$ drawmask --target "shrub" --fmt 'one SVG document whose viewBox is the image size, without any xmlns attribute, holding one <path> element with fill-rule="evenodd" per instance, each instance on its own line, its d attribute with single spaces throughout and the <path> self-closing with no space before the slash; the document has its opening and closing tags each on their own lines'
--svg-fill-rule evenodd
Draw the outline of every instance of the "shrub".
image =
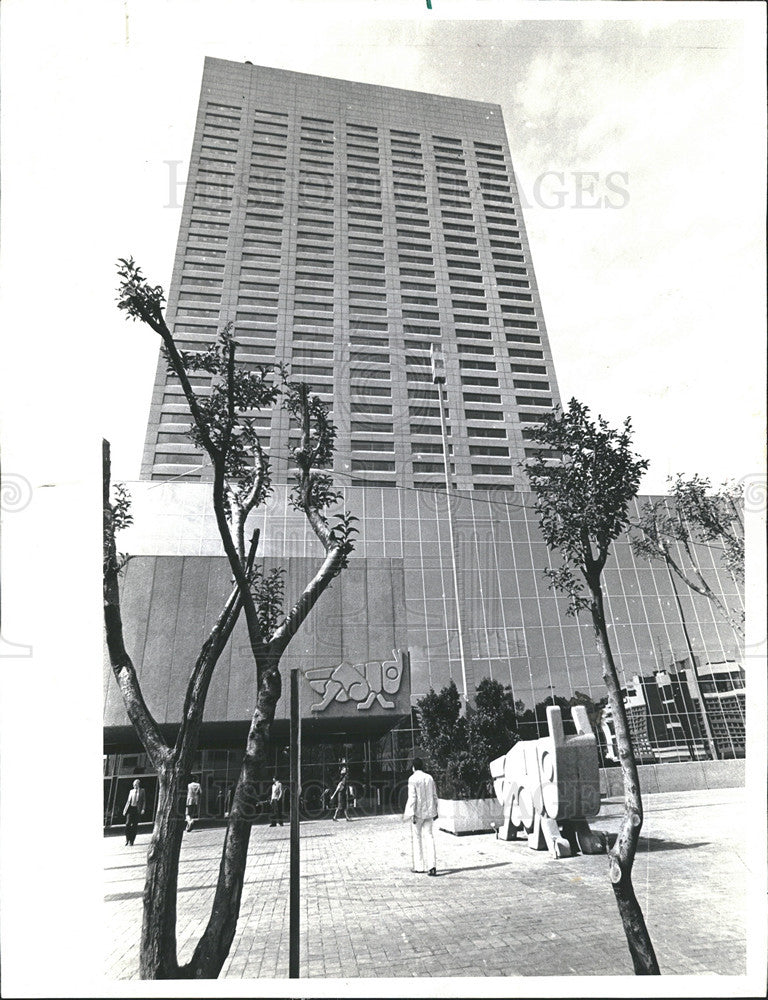
<svg viewBox="0 0 768 1000">
<path fill-rule="evenodd" d="M 507 752 L 518 741 L 516 713 L 511 689 L 486 677 L 477 686 L 474 707 L 468 707 L 467 716 L 461 716 L 461 702 L 455 683 L 451 682 L 437 694 L 433 689 L 416 703 L 422 747 L 428 766 L 436 781 L 439 795 L 444 798 L 459 799 L 483 798 L 492 794 L 489 766 L 491 760 Z"/>
</svg>

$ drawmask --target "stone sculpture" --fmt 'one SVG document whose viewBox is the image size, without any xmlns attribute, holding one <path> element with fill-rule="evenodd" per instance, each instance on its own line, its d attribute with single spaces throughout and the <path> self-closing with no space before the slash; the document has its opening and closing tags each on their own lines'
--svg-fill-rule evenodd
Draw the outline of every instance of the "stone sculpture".
<svg viewBox="0 0 768 1000">
<path fill-rule="evenodd" d="M 554 858 L 569 857 L 574 853 L 597 854 L 606 852 L 606 839 L 603 833 L 591 831 L 586 819 L 598 815 L 600 804 L 599 772 L 596 737 L 591 729 L 584 706 L 572 706 L 571 713 L 578 735 L 565 737 L 559 706 L 548 706 L 547 711 L 548 737 L 516 743 L 507 754 L 492 761 L 490 767 L 496 794 L 503 806 L 503 820 L 496 837 L 503 840 L 515 839 L 523 831 L 527 834 L 528 846 L 536 850 L 548 849 Z"/>
</svg>

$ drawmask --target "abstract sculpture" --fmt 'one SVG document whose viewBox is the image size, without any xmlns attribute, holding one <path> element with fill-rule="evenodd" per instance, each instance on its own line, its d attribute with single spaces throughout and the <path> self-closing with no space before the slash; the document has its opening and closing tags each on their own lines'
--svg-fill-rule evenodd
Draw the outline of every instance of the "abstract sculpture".
<svg viewBox="0 0 768 1000">
<path fill-rule="evenodd" d="M 597 854 L 606 852 L 605 834 L 590 830 L 586 818 L 598 815 L 600 804 L 599 774 L 596 737 L 591 729 L 584 706 L 572 707 L 571 714 L 577 730 L 577 736 L 565 736 L 559 706 L 548 706 L 547 711 L 548 737 L 516 743 L 507 754 L 492 761 L 490 767 L 496 794 L 503 806 L 503 822 L 496 835 L 501 840 L 515 839 L 520 831 L 527 832 L 528 846 L 538 851 L 548 847 L 553 857 L 569 857 L 572 853 Z"/>
<path fill-rule="evenodd" d="M 395 695 L 399 690 L 406 662 L 394 649 L 393 660 L 377 661 L 355 664 L 345 661 L 334 667 L 313 668 L 306 671 L 310 687 L 322 696 L 322 700 L 310 705 L 311 712 L 322 712 L 335 700 L 341 703 L 351 701 L 357 703 L 357 710 L 369 709 L 376 700 L 383 709 L 395 709 L 395 702 L 384 696 Z"/>
</svg>

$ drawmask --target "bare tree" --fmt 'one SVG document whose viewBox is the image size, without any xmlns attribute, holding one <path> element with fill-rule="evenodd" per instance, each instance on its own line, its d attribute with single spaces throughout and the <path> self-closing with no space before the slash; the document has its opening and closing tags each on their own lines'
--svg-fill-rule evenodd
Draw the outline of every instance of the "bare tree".
<svg viewBox="0 0 768 1000">
<path fill-rule="evenodd" d="M 739 485 L 725 484 L 714 492 L 709 479 L 695 475 L 688 479 L 679 473 L 673 478 L 669 476 L 670 488 L 668 496 L 647 501 L 642 507 L 639 520 L 633 524 L 632 547 L 636 555 L 665 562 L 669 570 L 693 591 L 708 599 L 722 617 L 733 629 L 739 641 L 744 635 L 744 614 L 728 607 L 712 588 L 698 557 L 697 546 L 715 544 L 727 570 L 736 583 L 744 580 L 744 535 L 738 512 L 742 502 L 742 490 Z"/>
<path fill-rule="evenodd" d="M 624 788 L 624 812 L 617 840 L 609 853 L 609 875 L 637 975 L 660 974 L 653 946 L 632 883 L 631 874 L 643 818 L 639 780 L 621 688 L 608 636 L 600 576 L 610 553 L 610 545 L 627 527 L 629 502 L 635 497 L 648 462 L 631 450 L 632 432 L 629 417 L 620 432 L 610 428 L 602 417 L 592 422 L 588 409 L 573 398 L 566 409 L 547 414 L 537 429 L 537 438 L 542 446 L 537 457 L 523 464 L 536 498 L 535 506 L 544 540 L 551 551 L 559 553 L 563 563 L 556 568 L 544 569 L 552 587 L 569 597 L 568 613 L 574 616 L 587 609 L 590 613 L 615 728 Z"/>
<path fill-rule="evenodd" d="M 282 370 L 261 366 L 249 371 L 236 364 L 237 345 L 228 326 L 215 344 L 200 352 L 179 351 L 163 316 L 164 293 L 160 286 L 150 286 L 133 260 L 120 259 L 118 307 L 159 334 L 169 373 L 180 381 L 192 418 L 190 437 L 210 458 L 213 468 L 212 502 L 219 533 L 234 579 L 234 587 L 190 672 L 181 723 L 173 746 L 167 743 L 143 698 L 136 672 L 125 648 L 119 602 L 120 558 L 116 554 L 115 531 L 125 524 L 128 504 L 124 493 L 110 496 L 109 455 L 105 446 L 104 503 L 104 593 L 106 638 L 111 664 L 130 719 L 158 775 L 158 805 L 148 856 L 140 956 L 140 976 L 148 979 L 217 978 L 229 952 L 238 920 L 251 826 L 272 721 L 282 685 L 279 664 L 284 651 L 332 580 L 345 568 L 353 548 L 354 517 L 346 510 L 330 522 L 328 510 L 341 499 L 326 471 L 332 461 L 335 431 L 324 404 L 303 384 L 289 381 Z M 207 693 L 216 663 L 242 611 L 257 675 L 257 692 L 240 772 L 233 795 L 211 916 L 188 964 L 178 965 L 176 940 L 176 905 L 179 855 L 183 833 L 183 798 L 199 736 Z M 281 401 L 300 430 L 298 444 L 290 450 L 296 471 L 289 502 L 306 517 L 325 554 L 293 607 L 283 616 L 283 571 L 265 572 L 255 561 L 259 532 L 248 536 L 247 519 L 273 489 L 269 459 L 258 438 L 253 413 Z M 210 389 L 197 395 L 191 386 L 190 372 L 210 374 Z"/>
</svg>

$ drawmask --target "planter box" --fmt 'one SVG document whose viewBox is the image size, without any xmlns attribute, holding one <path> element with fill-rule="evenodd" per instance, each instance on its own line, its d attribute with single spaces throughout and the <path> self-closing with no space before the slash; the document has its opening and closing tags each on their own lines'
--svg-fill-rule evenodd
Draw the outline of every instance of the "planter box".
<svg viewBox="0 0 768 1000">
<path fill-rule="evenodd" d="M 502 823 L 503 813 L 501 803 L 495 798 L 465 800 L 445 799 L 438 798 L 438 829 L 457 835 L 481 832 L 489 832 L 498 828 Z"/>
</svg>

